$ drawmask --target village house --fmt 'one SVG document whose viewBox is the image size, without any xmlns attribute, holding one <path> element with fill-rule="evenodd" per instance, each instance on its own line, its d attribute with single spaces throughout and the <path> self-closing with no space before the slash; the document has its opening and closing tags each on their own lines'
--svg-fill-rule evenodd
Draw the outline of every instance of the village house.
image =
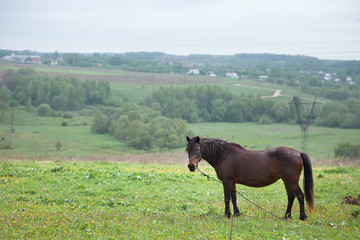
<svg viewBox="0 0 360 240">
<path fill-rule="evenodd" d="M 239 77 L 237 73 L 235 72 L 227 72 L 225 75 L 226 78 L 233 78 L 238 79 Z"/>
<path fill-rule="evenodd" d="M 212 71 L 208 71 L 207 74 L 207 76 L 214 77 L 216 77 L 216 74 Z"/>
<path fill-rule="evenodd" d="M 259 76 L 259 81 L 260 81 L 264 82 L 268 80 L 268 76 L 266 75 L 263 75 Z"/>
<path fill-rule="evenodd" d="M 190 69 L 188 73 L 187 71 L 187 75 L 199 75 L 200 73 L 199 69 Z"/>
<path fill-rule="evenodd" d="M 4 60 L 14 63 L 20 63 L 37 64 L 41 64 L 41 58 L 40 56 L 32 55 L 18 55 L 13 54 L 3 57 Z"/>
</svg>

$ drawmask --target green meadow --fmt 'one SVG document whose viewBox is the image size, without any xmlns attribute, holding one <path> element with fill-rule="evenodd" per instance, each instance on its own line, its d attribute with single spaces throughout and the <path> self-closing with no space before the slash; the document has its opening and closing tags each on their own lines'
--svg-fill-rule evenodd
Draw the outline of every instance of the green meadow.
<svg viewBox="0 0 360 240">
<path fill-rule="evenodd" d="M 10 119 L 4 119 L 0 125 L 0 146 L 10 146 L 11 149 L 0 151 L 0 157 L 5 158 L 22 159 L 28 157 L 32 159 L 49 157 L 53 158 L 60 157 L 72 158 L 76 157 L 84 159 L 89 156 L 93 157 L 97 156 L 101 161 L 101 157 L 114 155 L 118 156 L 126 154 L 137 153 L 141 152 L 130 147 L 126 147 L 124 143 L 109 135 L 92 133 L 90 128 L 93 120 L 90 113 L 92 109 L 86 109 L 80 112 L 73 112 L 74 117 L 70 119 L 59 117 L 42 117 L 38 116 L 35 110 L 31 113 L 27 113 L 24 108 L 18 107 L 15 112 L 15 118 L 14 123 L 15 133 L 10 136 Z M 204 137 L 213 137 L 223 139 L 227 141 L 236 142 L 249 149 L 260 150 L 282 146 L 287 146 L 296 149 L 300 149 L 301 132 L 299 126 L 295 124 L 280 124 L 260 125 L 256 123 L 197 123 L 188 125 L 194 134 Z M 360 129 L 350 129 L 328 128 L 314 126 L 310 126 L 308 134 L 308 153 L 313 161 L 318 161 L 324 163 L 328 160 L 334 160 L 334 150 L 339 143 L 350 142 L 356 144 L 360 142 Z M 174 151 L 184 152 L 186 141 L 184 138 L 184 147 Z M 59 141 L 61 144 L 61 148 L 57 150 L 56 145 Z M 10 110 L 7 110 L 6 115 L 10 115 Z M 351 163 L 352 160 L 346 160 L 342 161 Z"/>
<path fill-rule="evenodd" d="M 314 169 L 315 195 L 316 213 L 307 212 L 308 221 L 299 221 L 299 208 L 296 200 L 293 209 L 293 219 L 288 221 L 275 218 L 238 196 L 241 216 L 228 219 L 224 217 L 223 191 L 221 185 L 204 177 L 197 172 L 189 173 L 185 165 L 141 164 L 131 164 L 111 162 L 55 161 L 11 161 L 1 160 L 0 165 L 0 187 L 1 191 L 0 212 L 0 239 L 83 239 L 87 238 L 100 239 L 229 239 L 231 233 L 232 239 L 358 239 L 360 235 L 360 207 L 342 203 L 345 196 L 357 197 L 360 180 L 360 169 L 353 167 Z M 281 180 L 272 185 L 264 188 L 251 188 L 238 185 L 238 191 L 275 215 L 283 217 L 288 200 Z M 204 163 L 200 163 L 203 170 L 215 176 L 213 170 Z"/>
</svg>

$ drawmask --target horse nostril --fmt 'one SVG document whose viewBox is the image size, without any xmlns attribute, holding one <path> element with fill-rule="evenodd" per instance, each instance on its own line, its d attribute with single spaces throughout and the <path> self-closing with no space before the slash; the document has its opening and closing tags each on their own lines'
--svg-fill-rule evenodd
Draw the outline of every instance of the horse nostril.
<svg viewBox="0 0 360 240">
<path fill-rule="evenodd" d="M 188 167 L 191 172 L 195 171 L 195 166 L 193 164 L 189 164 Z"/>
</svg>

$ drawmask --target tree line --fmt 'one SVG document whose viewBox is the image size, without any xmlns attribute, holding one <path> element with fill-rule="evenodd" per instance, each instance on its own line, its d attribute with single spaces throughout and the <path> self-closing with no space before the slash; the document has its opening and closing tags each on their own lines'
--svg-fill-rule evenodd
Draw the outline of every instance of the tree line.
<svg viewBox="0 0 360 240">
<path fill-rule="evenodd" d="M 274 122 L 286 122 L 296 119 L 294 107 L 283 101 L 275 102 L 267 100 L 263 100 L 260 96 L 245 95 L 239 96 L 235 96 L 228 91 L 213 85 L 204 85 L 200 86 L 189 86 L 188 88 L 178 87 L 161 87 L 150 96 L 144 99 L 145 105 L 155 110 L 160 111 L 163 116 L 174 118 L 181 118 L 191 123 L 202 122 L 257 122 L 262 119 L 266 118 Z"/>
<path fill-rule="evenodd" d="M 79 79 L 72 77 L 63 77 L 57 76 L 53 77 L 46 75 L 38 75 L 32 68 L 24 68 L 17 70 L 8 70 L 3 76 L 0 82 L 1 100 L 1 106 L 5 106 L 11 100 L 15 101 L 21 105 L 39 106 L 41 104 L 48 104 L 53 110 L 75 110 L 80 109 L 87 104 L 103 104 L 106 99 L 110 97 L 111 88 L 108 82 L 103 80 L 97 81 L 92 80 L 80 81 Z"/>
<path fill-rule="evenodd" d="M 257 122 L 261 124 L 280 123 L 297 123 L 297 118 L 295 106 L 292 100 L 286 101 L 279 101 L 265 100 L 258 96 L 247 95 L 237 96 L 233 95 L 229 91 L 213 85 L 202 85 L 204 86 L 174 87 L 161 87 L 150 96 L 144 99 L 144 104 L 154 110 L 161 112 L 162 115 L 171 118 L 181 118 L 191 123 L 202 122 Z M 350 98 L 344 101 L 337 101 L 325 104 L 318 103 L 315 108 L 315 113 L 312 120 L 319 126 L 350 128 L 360 128 L 360 100 L 357 98 Z M 304 105 L 300 111 L 305 119 L 309 109 Z"/>
</svg>

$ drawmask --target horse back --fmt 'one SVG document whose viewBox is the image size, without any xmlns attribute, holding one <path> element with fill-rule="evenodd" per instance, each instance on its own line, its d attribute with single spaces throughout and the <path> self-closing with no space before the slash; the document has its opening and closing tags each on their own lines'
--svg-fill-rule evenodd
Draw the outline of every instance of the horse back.
<svg viewBox="0 0 360 240">
<path fill-rule="evenodd" d="M 238 149 L 227 154 L 224 158 L 221 165 L 215 169 L 219 178 L 232 178 L 234 182 L 249 186 L 257 187 L 261 187 L 269 185 L 284 177 L 288 178 L 289 175 L 299 175 L 299 170 L 301 174 L 302 162 L 299 151 L 286 147 L 279 147 L 277 148 L 261 151 L 255 151 L 243 149 Z"/>
<path fill-rule="evenodd" d="M 249 186 L 256 187 L 261 187 L 269 185 L 275 182 L 279 179 L 279 174 L 277 166 L 276 157 L 276 150 L 274 149 L 263 151 L 256 151 L 244 149 L 240 149 L 240 148 L 228 153 L 222 160 L 220 165 L 215 169 L 219 178 L 222 180 L 222 178 L 232 179 L 234 183 L 237 183 Z"/>
</svg>

